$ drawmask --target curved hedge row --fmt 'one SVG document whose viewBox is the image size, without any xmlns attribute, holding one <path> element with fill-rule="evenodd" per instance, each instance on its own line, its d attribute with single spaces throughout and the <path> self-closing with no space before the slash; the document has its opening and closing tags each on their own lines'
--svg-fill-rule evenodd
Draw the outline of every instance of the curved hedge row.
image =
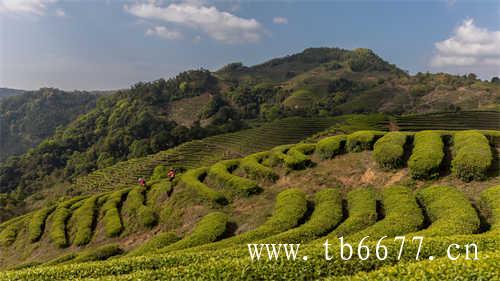
<svg viewBox="0 0 500 281">
<path fill-rule="evenodd" d="M 374 224 L 377 220 L 377 203 L 376 194 L 374 190 L 370 188 L 358 188 L 348 193 L 347 197 L 348 211 L 348 218 L 326 237 L 328 239 L 351 235 Z"/>
<path fill-rule="evenodd" d="M 329 159 L 333 158 L 333 157 L 342 153 L 345 147 L 346 140 L 346 136 L 344 135 L 335 135 L 337 136 L 328 137 L 321 140 L 317 143 L 316 153 L 317 153 L 321 160 Z"/>
<path fill-rule="evenodd" d="M 151 227 L 155 225 L 157 221 L 157 217 L 153 209 L 149 206 L 144 205 L 145 197 L 146 187 L 142 186 L 135 187 L 129 192 L 125 202 L 124 201 L 122 212 L 127 215 L 135 221 L 140 223 L 141 226 L 147 227 Z"/>
<path fill-rule="evenodd" d="M 400 167 L 404 164 L 403 159 L 405 153 L 404 146 L 407 140 L 407 134 L 399 132 L 389 132 L 379 139 L 376 142 L 374 146 L 373 157 L 380 167 L 388 169 L 395 169 Z"/>
<path fill-rule="evenodd" d="M 120 208 L 122 204 L 122 201 L 126 195 L 130 192 L 130 188 L 126 188 L 112 193 L 109 195 L 107 200 L 104 204 L 102 209 L 103 211 L 103 221 L 105 232 L 107 237 L 114 237 L 119 235 L 123 231 L 123 227 L 122 220 L 120 214 Z"/>
<path fill-rule="evenodd" d="M 486 178 L 488 169 L 491 167 L 493 158 L 489 142 L 487 138 L 482 134 L 476 131 L 464 131 L 455 133 L 453 138 L 454 144 L 454 157 L 452 161 L 452 172 L 459 178 L 465 181 L 478 180 L 482 180 Z"/>
<path fill-rule="evenodd" d="M 159 250 L 161 252 L 166 252 L 183 249 L 205 244 L 216 241 L 218 239 L 225 233 L 228 221 L 228 215 L 224 213 L 220 212 L 213 212 L 203 217 L 197 224 L 192 233 L 187 236 L 181 240 Z"/>
<path fill-rule="evenodd" d="M 171 182 L 166 180 L 162 180 L 151 184 L 151 189 L 147 192 L 146 197 L 146 201 L 148 206 L 156 206 L 167 196 L 170 194 L 173 188 Z"/>
<path fill-rule="evenodd" d="M 381 137 L 386 133 L 377 131 L 358 131 L 347 136 L 347 140 L 346 145 L 347 151 L 352 152 L 359 152 L 365 150 L 372 150 L 374 143 Z"/>
<path fill-rule="evenodd" d="M 358 240 L 366 236 L 370 236 L 370 239 L 379 239 L 383 236 L 393 237 L 416 231 L 423 225 L 424 217 L 411 190 L 405 187 L 399 186 L 393 186 L 383 190 L 382 195 L 382 203 L 385 213 L 385 217 L 380 221 L 365 229 L 360 231 L 349 237 L 349 239 Z"/>
<path fill-rule="evenodd" d="M 44 231 L 46 223 L 46 221 L 49 215 L 55 210 L 56 206 L 50 206 L 45 208 L 44 208 L 34 213 L 34 214 L 28 226 L 28 228 L 29 238 L 32 243 L 39 241 Z"/>
<path fill-rule="evenodd" d="M 301 143 L 291 147 L 288 151 L 287 154 L 288 157 L 284 158 L 284 163 L 286 167 L 294 170 L 303 169 L 310 165 L 311 161 L 307 155 L 309 155 L 313 153 L 316 147 L 316 144 L 305 143 Z"/>
<path fill-rule="evenodd" d="M 496 232 L 500 232 L 500 185 L 498 186 L 490 187 L 481 193 L 480 200 L 480 204 L 482 208 L 489 211 L 489 216 L 488 216 L 490 224 L 490 231 Z"/>
<path fill-rule="evenodd" d="M 227 239 L 214 243 L 197 247 L 196 250 L 207 250 L 218 249 L 234 245 L 241 245 L 246 242 L 255 241 L 286 231 L 298 225 L 301 219 L 303 218 L 307 211 L 307 202 L 305 193 L 298 189 L 293 188 L 283 191 L 278 194 L 274 208 L 273 214 L 266 222 L 255 229 Z"/>
<path fill-rule="evenodd" d="M 94 261 L 102 261 L 114 256 L 122 254 L 124 252 L 118 244 L 110 244 L 108 245 L 101 246 L 97 248 L 88 250 L 76 255 L 74 259 L 71 259 L 71 262 L 78 262 L 78 263 Z"/>
<path fill-rule="evenodd" d="M 194 189 L 200 196 L 213 202 L 221 204 L 227 204 L 228 202 L 225 196 L 221 193 L 213 189 L 202 183 L 200 179 L 206 176 L 207 172 L 207 168 L 203 167 L 201 168 L 193 169 L 186 171 L 182 176 L 181 174 L 180 180 L 186 187 Z"/>
<path fill-rule="evenodd" d="M 25 224 L 24 220 L 20 220 L 10 224 L 3 229 L 0 234 L 0 246 L 6 247 L 12 245 L 16 239 L 18 234 L 21 229 Z"/>
<path fill-rule="evenodd" d="M 261 152 L 250 155 L 246 157 L 241 160 L 240 165 L 247 175 L 254 179 L 263 179 L 275 181 L 280 177 L 273 170 L 273 169 L 262 164 L 261 164 L 270 154 L 269 150 L 264 152 Z"/>
<path fill-rule="evenodd" d="M 459 234 L 473 234 L 478 230 L 480 222 L 475 210 L 463 193 L 452 187 L 442 186 L 433 186 L 421 190 L 417 193 L 417 197 L 424 207 L 432 224 L 426 229 L 412 234 L 414 235 L 425 236 L 443 236 Z"/>
<path fill-rule="evenodd" d="M 76 197 L 72 199 L 61 203 L 57 207 L 53 214 L 52 219 L 52 226 L 49 234 L 51 241 L 61 248 L 66 247 L 70 244 L 69 243 L 66 231 L 67 226 L 67 222 L 72 214 L 72 208 L 81 201 L 84 197 Z"/>
<path fill-rule="evenodd" d="M 423 131 L 415 134 L 414 139 L 414 148 L 408 162 L 409 173 L 413 178 L 420 179 L 428 179 L 437 177 L 439 174 L 440 167 L 444 157 L 444 145 L 440 132 L 430 131 Z"/>
<path fill-rule="evenodd" d="M 76 230 L 75 237 L 73 242 L 78 246 L 86 245 L 91 241 L 93 229 L 92 230 L 95 219 L 97 210 L 97 201 L 100 196 L 92 196 L 84 201 L 82 206 L 75 211 L 73 215 L 74 220 L 76 224 Z"/>
<path fill-rule="evenodd" d="M 127 256 L 140 256 L 145 254 L 150 253 L 170 245 L 176 242 L 180 239 L 174 232 L 163 232 L 156 235 L 147 241 L 131 251 L 127 253 Z"/>
<path fill-rule="evenodd" d="M 259 243 L 302 243 L 311 240 L 328 232 L 341 222 L 343 217 L 342 202 L 342 197 L 339 191 L 335 189 L 323 189 L 315 194 L 314 204 L 315 203 L 314 211 L 307 222 L 300 226 L 264 239 Z"/>
<path fill-rule="evenodd" d="M 237 168 L 239 164 L 240 160 L 236 159 L 232 159 L 218 162 L 210 167 L 208 174 L 209 177 L 220 186 L 224 188 L 231 188 L 234 192 L 248 196 L 254 194 L 260 191 L 260 189 L 257 183 L 251 180 L 237 176 L 232 174 L 231 171 Z"/>
</svg>

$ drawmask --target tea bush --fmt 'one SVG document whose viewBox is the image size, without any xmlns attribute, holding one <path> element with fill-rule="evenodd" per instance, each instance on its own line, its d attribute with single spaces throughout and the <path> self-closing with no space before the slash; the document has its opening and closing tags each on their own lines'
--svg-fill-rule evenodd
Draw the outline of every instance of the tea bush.
<svg viewBox="0 0 500 281">
<path fill-rule="evenodd" d="M 389 132 L 379 139 L 377 141 L 374 146 L 373 157 L 380 167 L 388 169 L 395 169 L 400 167 L 404 164 L 403 159 L 405 153 L 404 146 L 407 140 L 407 134 L 399 132 Z"/>
<path fill-rule="evenodd" d="M 444 144 L 440 133 L 433 131 L 423 131 L 415 134 L 414 139 L 414 148 L 408 162 L 409 174 L 416 179 L 430 179 L 439 176 L 440 167 L 444 157 Z"/>
<path fill-rule="evenodd" d="M 257 183 L 251 180 L 244 178 L 231 174 L 231 173 L 239 164 L 239 159 L 235 159 L 233 160 L 229 160 L 221 161 L 211 166 L 208 172 L 208 176 L 221 187 L 230 189 L 236 193 L 241 194 L 248 196 L 256 193 L 260 191 L 260 189 Z"/>
<path fill-rule="evenodd" d="M 344 135 L 335 135 L 337 136 L 328 137 L 321 140 L 317 143 L 316 153 L 317 153 L 322 160 L 329 159 L 333 158 L 333 157 L 342 153 L 345 147 L 346 140 L 346 136 Z"/>
<path fill-rule="evenodd" d="M 464 131 L 455 133 L 453 138 L 454 144 L 454 156 L 452 162 L 452 172 L 459 178 L 465 181 L 478 180 L 483 180 L 486 178 L 488 169 L 491 167 L 493 158 L 488 139 L 481 133 L 474 131 Z"/>
<path fill-rule="evenodd" d="M 202 182 L 201 183 L 201 178 L 205 177 L 207 173 L 207 168 L 203 167 L 201 168 L 193 169 L 189 170 L 183 174 L 180 178 L 180 182 L 184 184 L 186 187 L 194 189 L 202 198 L 207 199 L 212 202 L 224 205 L 228 203 L 226 197 L 221 193 L 209 187 Z"/>
</svg>

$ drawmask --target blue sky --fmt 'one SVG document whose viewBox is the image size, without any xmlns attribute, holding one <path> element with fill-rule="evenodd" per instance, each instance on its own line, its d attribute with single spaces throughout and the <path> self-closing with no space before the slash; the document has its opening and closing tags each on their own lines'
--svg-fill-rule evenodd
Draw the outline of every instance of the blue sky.
<svg viewBox="0 0 500 281">
<path fill-rule="evenodd" d="M 222 2 L 204 1 L 74 1 L 48 0 L 0 0 L 0 87 L 34 89 L 45 86 L 85 90 L 126 88 L 139 81 L 148 81 L 173 76 L 181 71 L 200 67 L 215 70 L 230 62 L 240 61 L 247 65 L 260 63 L 268 59 L 298 52 L 308 47 L 330 46 L 350 49 L 360 47 L 370 48 L 386 60 L 412 73 L 419 71 L 463 73 L 475 72 L 485 79 L 500 75 L 500 5 L 498 1 L 447 1 L 431 2 L 425 1 L 381 2 L 325 1 L 310 2 L 288 1 L 226 1 Z"/>
</svg>

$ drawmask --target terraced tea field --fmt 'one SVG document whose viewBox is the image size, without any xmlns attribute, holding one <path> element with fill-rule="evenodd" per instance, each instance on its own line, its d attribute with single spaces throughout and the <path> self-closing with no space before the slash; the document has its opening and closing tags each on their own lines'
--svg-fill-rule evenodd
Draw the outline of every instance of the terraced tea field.
<svg viewBox="0 0 500 281">
<path fill-rule="evenodd" d="M 0 272 L 0 280 L 189 280 L 197 279 L 226 280 L 330 279 L 334 280 L 409 279 L 415 276 L 430 280 L 454 280 L 459 275 L 478 280 L 495 280 L 499 271 L 497 262 L 500 248 L 500 184 L 494 151 L 495 139 L 500 136 L 500 131 L 439 131 L 402 132 L 360 131 L 351 134 L 327 137 L 318 142 L 283 145 L 240 158 L 231 159 L 188 170 L 171 183 L 164 179 L 151 180 L 146 187 L 129 185 L 119 189 L 74 198 L 0 224 L 0 241 L 3 267 L 13 267 L 15 258 L 25 269 Z M 391 179 L 378 186 L 328 182 L 327 177 L 345 167 L 337 163 L 365 163 L 382 175 L 390 175 Z M 287 259 L 251 261 L 246 243 L 300 243 L 300 255 L 294 262 Z M 388 254 L 384 259 L 370 258 L 365 260 L 357 255 L 347 261 L 340 258 L 338 240 L 340 236 L 353 245 L 368 236 L 363 242 L 366 250 L 374 254 L 382 243 Z M 480 260 L 471 261 L 460 258 L 457 262 L 446 259 L 446 249 L 452 243 L 462 244 L 477 243 Z M 401 243 L 393 238 L 403 235 L 408 239 L 424 235 L 424 246 L 408 242 L 398 258 Z M 323 246 L 326 239 L 332 240 L 330 260 L 325 260 Z M 316 179 L 303 186 L 297 179 L 312 173 Z M 233 146 L 249 153 L 240 143 L 234 142 Z M 406 175 L 396 182 L 391 181 L 402 172 Z M 367 178 L 369 169 L 363 168 L 362 177 Z M 464 254 L 465 248 L 455 251 Z"/>
</svg>

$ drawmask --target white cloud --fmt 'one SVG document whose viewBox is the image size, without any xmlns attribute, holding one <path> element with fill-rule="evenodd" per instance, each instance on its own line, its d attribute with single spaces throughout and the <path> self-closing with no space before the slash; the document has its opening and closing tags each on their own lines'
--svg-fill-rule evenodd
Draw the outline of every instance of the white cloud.
<svg viewBox="0 0 500 281">
<path fill-rule="evenodd" d="M 163 21 L 183 26 L 204 32 L 214 39 L 226 43 L 258 42 L 264 30 L 260 23 L 254 19 L 247 19 L 239 17 L 227 12 L 221 11 L 213 6 L 206 6 L 197 2 L 187 2 L 183 3 L 172 3 L 165 7 L 156 5 L 155 3 L 147 3 L 128 5 L 124 6 L 125 11 L 140 18 Z"/>
<path fill-rule="evenodd" d="M 477 27 L 474 23 L 474 19 L 467 19 L 457 28 L 452 36 L 446 40 L 435 43 L 437 53 L 432 59 L 431 66 L 437 67 L 456 66 L 485 66 L 492 65 L 500 66 L 500 30 L 494 31 L 489 31 L 488 29 Z"/>
<path fill-rule="evenodd" d="M 55 3 L 58 0 L 0 0 L 0 12 L 15 13 L 27 13 L 39 15 L 43 15 L 48 5 Z"/>
<path fill-rule="evenodd" d="M 182 39 L 183 37 L 181 33 L 177 31 L 173 30 L 170 30 L 163 26 L 156 26 L 152 28 L 148 28 L 146 32 L 146 35 L 151 36 L 157 36 L 164 39 L 173 40 Z"/>
<path fill-rule="evenodd" d="M 288 24 L 288 19 L 284 17 L 274 17 L 273 19 L 273 23 L 278 24 Z"/>
<path fill-rule="evenodd" d="M 59 8 L 55 11 L 56 16 L 61 17 L 66 17 L 66 14 L 64 10 Z"/>
</svg>

